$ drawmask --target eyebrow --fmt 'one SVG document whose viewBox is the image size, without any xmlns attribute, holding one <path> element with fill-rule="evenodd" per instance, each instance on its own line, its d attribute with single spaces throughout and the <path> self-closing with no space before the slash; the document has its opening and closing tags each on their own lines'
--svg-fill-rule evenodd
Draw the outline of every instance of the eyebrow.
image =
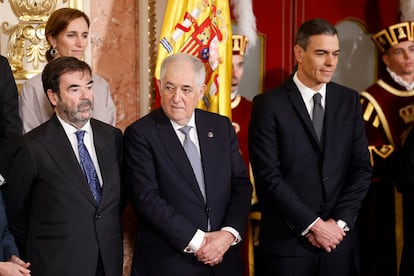
<svg viewBox="0 0 414 276">
<path fill-rule="evenodd" d="M 171 85 L 175 87 L 180 87 L 189 88 L 193 87 L 189 84 L 180 84 L 174 83 L 170 81 L 168 81 L 167 80 L 166 85 Z"/>
<path fill-rule="evenodd" d="M 314 52 L 318 52 L 331 53 L 335 53 L 340 52 L 340 49 L 337 49 L 332 51 L 324 49 L 315 49 Z"/>
<path fill-rule="evenodd" d="M 403 51 L 407 49 L 412 49 L 414 46 L 414 45 L 411 45 L 407 47 L 406 48 L 402 47 L 391 48 L 391 50 L 395 52 L 396 51 Z"/>
<path fill-rule="evenodd" d="M 72 84 L 68 86 L 68 89 L 73 88 L 81 87 L 81 85 L 77 84 Z M 89 85 L 93 83 L 93 80 L 91 80 L 85 85 Z"/>
<path fill-rule="evenodd" d="M 76 84 L 72 84 L 67 87 L 68 90 L 72 88 L 77 88 L 82 87 L 80 85 Z"/>
<path fill-rule="evenodd" d="M 79 32 L 75 30 L 70 30 L 65 33 L 67 34 L 79 34 L 77 33 L 84 34 L 89 34 L 89 31 L 81 32 Z"/>
</svg>

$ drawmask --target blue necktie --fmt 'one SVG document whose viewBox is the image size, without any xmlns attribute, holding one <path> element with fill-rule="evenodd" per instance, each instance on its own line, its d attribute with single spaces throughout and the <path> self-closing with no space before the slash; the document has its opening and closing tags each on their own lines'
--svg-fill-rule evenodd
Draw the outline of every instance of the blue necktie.
<svg viewBox="0 0 414 276">
<path fill-rule="evenodd" d="M 95 168 L 93 162 L 87 149 L 83 141 L 85 132 L 84 129 L 76 132 L 77 139 L 78 143 L 78 149 L 80 161 L 81 166 L 86 176 L 89 187 L 98 206 L 101 199 L 102 194 L 102 190 Z"/>
<path fill-rule="evenodd" d="M 190 129 L 191 131 L 191 126 L 185 126 L 179 129 L 185 136 L 185 137 L 183 145 L 185 151 L 190 162 L 194 173 L 196 177 L 200 190 L 205 200 L 205 197 L 206 199 L 205 190 L 204 177 L 202 165 L 200 156 L 195 145 L 191 140 L 189 135 Z"/>
<path fill-rule="evenodd" d="M 321 103 L 321 99 L 322 97 L 320 93 L 316 93 L 313 97 L 314 103 L 312 120 L 314 127 L 316 133 L 319 141 L 321 141 L 321 137 L 323 125 L 324 115 L 324 111 L 323 107 Z"/>
</svg>

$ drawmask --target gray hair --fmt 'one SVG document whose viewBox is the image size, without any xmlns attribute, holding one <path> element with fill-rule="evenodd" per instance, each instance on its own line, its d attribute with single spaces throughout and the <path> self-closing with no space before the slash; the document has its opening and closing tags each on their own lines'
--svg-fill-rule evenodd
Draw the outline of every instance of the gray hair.
<svg viewBox="0 0 414 276">
<path fill-rule="evenodd" d="M 202 63 L 200 59 L 192 55 L 184 53 L 175 53 L 165 58 L 162 63 L 160 69 L 160 78 L 161 82 L 163 80 L 165 76 L 166 70 L 169 64 L 178 60 L 181 60 L 189 62 L 192 66 L 196 76 L 196 83 L 199 88 L 203 86 L 205 83 L 206 73 L 204 64 Z"/>
</svg>

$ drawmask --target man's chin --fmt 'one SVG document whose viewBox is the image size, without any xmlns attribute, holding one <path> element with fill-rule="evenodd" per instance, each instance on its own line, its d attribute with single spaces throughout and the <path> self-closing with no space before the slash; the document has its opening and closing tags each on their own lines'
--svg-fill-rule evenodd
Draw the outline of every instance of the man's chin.
<svg viewBox="0 0 414 276">
<path fill-rule="evenodd" d="M 79 114 L 78 118 L 80 119 L 78 120 L 85 121 L 86 121 L 92 117 L 92 111 L 88 110 L 90 111 L 86 111 L 82 112 L 81 110 L 78 114 Z"/>
<path fill-rule="evenodd" d="M 93 110 L 89 107 L 87 108 L 82 108 L 77 111 L 81 114 L 92 114 Z"/>
</svg>

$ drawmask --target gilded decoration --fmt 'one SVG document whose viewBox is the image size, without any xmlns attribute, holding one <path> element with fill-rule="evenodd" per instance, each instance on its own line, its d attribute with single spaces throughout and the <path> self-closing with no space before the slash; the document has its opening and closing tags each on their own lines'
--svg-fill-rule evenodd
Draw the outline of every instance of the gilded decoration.
<svg viewBox="0 0 414 276">
<path fill-rule="evenodd" d="M 2 22 L 0 30 L 9 37 L 5 53 L 13 72 L 15 78 L 23 80 L 28 79 L 41 72 L 43 65 L 47 62 L 45 54 L 49 47 L 45 37 L 45 28 L 47 20 L 50 15 L 56 8 L 58 0 L 9 0 L 10 7 L 14 14 L 18 20 L 18 24 L 11 26 L 8 21 Z M 69 6 L 76 6 L 77 9 L 82 4 L 80 0 L 75 1 L 69 0 Z M 68 3 L 68 0 L 62 0 L 62 3 Z M 1 4 L 5 1 L 0 0 Z"/>
<path fill-rule="evenodd" d="M 40 63 L 46 62 L 45 54 L 48 47 L 44 36 L 45 25 L 48 17 L 56 8 L 56 0 L 9 0 L 10 6 L 13 12 L 18 19 L 18 24 L 9 27 L 9 22 L 2 22 L 2 32 L 9 36 L 6 50 L 6 54 L 13 72 L 16 79 L 27 79 L 40 72 Z"/>
</svg>

